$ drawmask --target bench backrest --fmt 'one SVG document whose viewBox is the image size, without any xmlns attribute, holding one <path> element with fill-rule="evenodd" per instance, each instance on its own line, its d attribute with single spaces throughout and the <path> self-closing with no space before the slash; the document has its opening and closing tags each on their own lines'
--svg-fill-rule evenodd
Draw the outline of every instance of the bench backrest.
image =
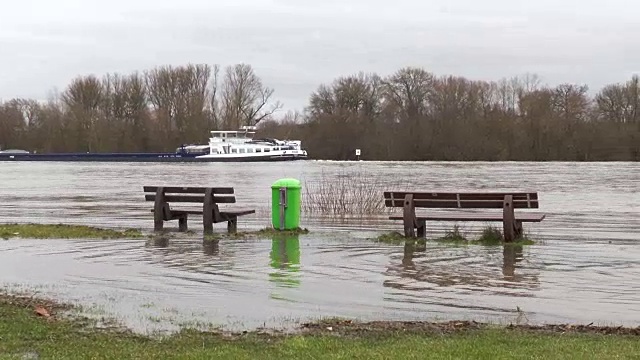
<svg viewBox="0 0 640 360">
<path fill-rule="evenodd" d="M 207 189 L 211 189 L 213 196 L 214 203 L 235 203 L 236 199 L 234 193 L 234 189 L 231 187 L 216 187 L 212 188 L 204 187 L 163 187 L 164 193 L 164 202 L 171 203 L 204 203 L 205 194 Z M 145 201 L 155 201 L 159 186 L 144 186 L 145 197 Z"/>
<path fill-rule="evenodd" d="M 389 191 L 384 193 L 385 207 L 404 207 L 404 205 L 406 195 L 412 195 L 415 208 L 467 208 L 471 209 L 490 208 L 503 208 L 504 204 L 505 196 L 509 195 L 513 196 L 512 204 L 514 208 L 539 208 L 537 192 L 488 192 L 484 193 L 480 192 L 417 192 Z"/>
</svg>

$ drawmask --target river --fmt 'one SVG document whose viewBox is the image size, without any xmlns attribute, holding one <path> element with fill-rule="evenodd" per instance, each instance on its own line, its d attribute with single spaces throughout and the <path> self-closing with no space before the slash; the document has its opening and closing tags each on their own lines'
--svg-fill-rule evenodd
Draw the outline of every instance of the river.
<svg viewBox="0 0 640 360">
<path fill-rule="evenodd" d="M 430 320 L 471 319 L 479 321 L 545 323 L 563 322 L 632 325 L 640 324 L 640 198 L 640 163 L 410 162 L 344 162 L 302 161 L 286 163 L 227 164 L 67 163 L 0 163 L 0 222 L 72 223 L 104 227 L 152 230 L 151 203 L 143 200 L 142 185 L 234 186 L 239 206 L 257 208 L 257 213 L 240 219 L 239 230 L 264 228 L 270 224 L 271 184 L 281 177 L 301 179 L 305 202 L 302 223 L 311 233 L 291 238 L 264 238 L 245 240 L 221 240 L 216 246 L 202 245 L 201 222 L 194 218 L 188 225 L 196 234 L 178 235 L 166 242 L 148 239 L 100 240 L 0 240 L 0 286 L 13 291 L 36 291 L 41 295 L 81 304 L 89 313 L 111 317 L 140 332 L 175 330 L 181 326 L 211 323 L 235 330 L 264 326 L 286 327 L 317 318 L 338 316 L 367 320 Z M 391 245 L 370 240 L 389 230 L 401 231 L 402 224 L 387 219 L 388 214 L 367 212 L 346 218 L 310 210 L 311 196 L 338 198 L 355 194 L 375 203 L 387 189 L 436 191 L 451 190 L 529 190 L 539 192 L 540 210 L 547 218 L 541 223 L 525 224 L 525 231 L 537 244 L 521 247 L 456 246 L 429 241 L 424 245 Z M 429 224 L 428 238 L 438 237 L 454 223 Z M 484 224 L 462 223 L 462 231 L 473 237 Z M 225 231 L 225 226 L 217 223 L 216 231 Z M 363 208 L 357 201 L 349 206 Z"/>
</svg>

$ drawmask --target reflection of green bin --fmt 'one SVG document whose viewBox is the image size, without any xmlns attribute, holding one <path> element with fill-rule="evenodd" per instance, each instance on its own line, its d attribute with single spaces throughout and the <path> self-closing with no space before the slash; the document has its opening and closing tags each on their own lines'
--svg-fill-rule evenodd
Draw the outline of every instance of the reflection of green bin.
<svg viewBox="0 0 640 360">
<path fill-rule="evenodd" d="M 292 288 L 300 286 L 300 274 L 298 273 L 300 265 L 300 245 L 298 235 L 286 235 L 286 233 L 279 233 L 272 236 L 272 247 L 270 255 L 270 265 L 276 271 L 269 273 L 269 280 L 275 283 L 277 287 Z M 278 296 L 274 296 L 276 299 Z"/>
<path fill-rule="evenodd" d="M 283 237 L 282 236 L 274 235 L 272 239 L 272 247 L 270 255 L 271 261 L 271 266 L 276 269 L 285 269 L 295 271 L 299 265 L 300 261 L 300 247 L 298 235 L 291 235 Z"/>
<path fill-rule="evenodd" d="M 301 203 L 301 182 L 295 179 L 286 178 L 279 180 L 272 184 L 272 224 L 275 229 L 284 230 L 293 230 L 299 228 L 300 223 Z"/>
</svg>

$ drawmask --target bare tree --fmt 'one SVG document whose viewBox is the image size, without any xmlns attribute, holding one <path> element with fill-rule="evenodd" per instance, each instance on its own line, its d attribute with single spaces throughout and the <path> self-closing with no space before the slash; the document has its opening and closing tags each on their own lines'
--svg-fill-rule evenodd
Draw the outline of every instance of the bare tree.
<svg viewBox="0 0 640 360">
<path fill-rule="evenodd" d="M 269 117 L 282 107 L 281 102 L 270 103 L 274 90 L 264 86 L 261 80 L 256 74 L 251 66 L 246 64 L 238 64 L 226 68 L 225 75 L 222 85 L 220 102 L 222 119 L 225 128 L 230 129 L 237 129 L 243 126 L 254 126 L 264 119 Z"/>
<path fill-rule="evenodd" d="M 184 142 L 195 142 L 204 140 L 208 126 L 208 116 L 207 109 L 210 105 L 209 81 L 211 74 L 211 65 L 190 65 L 175 68 L 168 66 L 158 68 L 146 73 L 147 92 L 153 110 L 152 115 L 159 127 L 159 132 L 168 144 L 176 146 Z"/>
<path fill-rule="evenodd" d="M 73 80 L 62 95 L 62 100 L 66 104 L 71 118 L 72 127 L 75 131 L 75 136 L 76 146 L 84 151 L 90 152 L 95 150 L 99 147 L 98 130 L 97 126 L 99 114 L 99 108 L 104 99 L 104 93 L 101 81 L 96 77 L 91 75 L 84 77 L 79 77 Z"/>
<path fill-rule="evenodd" d="M 375 74 L 359 73 L 338 78 L 313 92 L 304 113 L 290 112 L 277 118 L 276 111 L 283 106 L 273 99 L 273 89 L 265 87 L 250 65 L 240 64 L 226 68 L 221 76 L 219 67 L 206 65 L 162 66 L 140 74 L 108 74 L 100 79 L 92 75 L 75 78 L 60 96 L 45 103 L 27 99 L 14 99 L 0 104 L 0 147 L 24 148 L 35 151 L 171 151 L 180 143 L 206 141 L 208 130 L 224 128 L 235 130 L 242 125 L 259 125 L 260 136 L 301 139 L 314 157 L 333 159 L 351 159 L 356 147 L 363 149 L 364 158 L 393 160 L 640 160 L 640 77 L 636 76 L 625 82 L 605 86 L 593 97 L 589 96 L 587 87 L 580 84 L 542 85 L 536 75 L 527 74 L 495 82 L 475 81 L 455 76 L 436 77 L 424 69 L 408 67 L 383 78 Z"/>
</svg>

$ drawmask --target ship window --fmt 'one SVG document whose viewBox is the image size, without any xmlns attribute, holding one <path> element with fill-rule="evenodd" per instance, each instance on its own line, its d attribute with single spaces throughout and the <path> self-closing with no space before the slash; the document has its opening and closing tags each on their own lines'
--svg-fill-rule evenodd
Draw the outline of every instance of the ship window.
<svg viewBox="0 0 640 360">
<path fill-rule="evenodd" d="M 270 152 L 270 149 L 268 148 L 264 148 L 264 152 Z"/>
<path fill-rule="evenodd" d="M 256 151 L 256 153 L 258 153 L 262 152 L 262 148 L 258 148 L 254 151 Z"/>
<path fill-rule="evenodd" d="M 234 148 L 232 150 L 231 148 L 231 153 L 237 153 L 238 151 L 238 149 Z"/>
<path fill-rule="evenodd" d="M 241 148 L 239 152 L 241 153 L 245 153 L 246 151 L 246 149 L 242 148 Z"/>
<path fill-rule="evenodd" d="M 275 147 L 274 150 L 275 151 L 281 150 L 278 148 L 280 147 Z"/>
<path fill-rule="evenodd" d="M 248 153 L 253 153 L 254 151 L 254 149 L 252 148 L 250 148 L 248 149 L 247 150 Z"/>
</svg>

